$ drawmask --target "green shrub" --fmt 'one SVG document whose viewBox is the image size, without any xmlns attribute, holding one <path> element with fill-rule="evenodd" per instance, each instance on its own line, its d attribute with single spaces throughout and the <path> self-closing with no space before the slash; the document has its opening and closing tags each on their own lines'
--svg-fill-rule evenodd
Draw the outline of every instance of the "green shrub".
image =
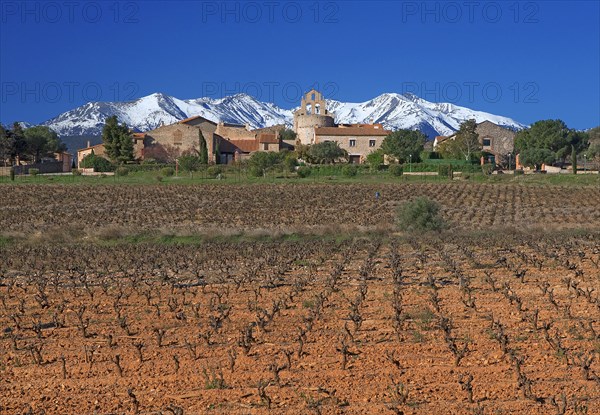
<svg viewBox="0 0 600 415">
<path fill-rule="evenodd" d="M 297 169 L 297 173 L 300 178 L 305 178 L 311 175 L 311 168 L 306 166 L 302 166 Z"/>
<path fill-rule="evenodd" d="M 207 171 L 207 176 L 211 178 L 216 178 L 221 174 L 223 173 L 223 169 L 219 166 L 218 165 L 214 165 L 207 168 L 206 173 Z"/>
<path fill-rule="evenodd" d="M 366 156 L 366 160 L 369 165 L 373 168 L 375 168 L 378 166 L 383 165 L 384 161 L 384 155 L 383 150 L 379 149 L 372 152 Z"/>
<path fill-rule="evenodd" d="M 115 171 L 115 174 L 118 176 L 127 176 L 129 173 L 129 169 L 126 167 L 120 166 L 122 167 L 118 167 Z"/>
<path fill-rule="evenodd" d="M 186 155 L 179 157 L 178 162 L 180 167 L 182 171 L 193 172 L 199 170 L 202 164 L 200 158 L 196 156 L 190 155 Z"/>
<path fill-rule="evenodd" d="M 105 158 L 96 155 L 92 153 L 88 155 L 81 161 L 80 166 L 82 168 L 93 168 L 95 172 L 109 172 L 113 170 L 113 166 L 110 161 Z"/>
<path fill-rule="evenodd" d="M 390 165 L 388 170 L 392 176 L 396 176 L 396 177 L 404 175 L 403 174 L 403 166 L 399 164 L 392 164 L 394 165 Z"/>
<path fill-rule="evenodd" d="M 39 169 L 35 168 L 30 168 L 29 171 L 29 175 L 33 176 L 37 176 L 39 173 Z"/>
<path fill-rule="evenodd" d="M 261 167 L 254 165 L 252 166 L 250 166 L 248 171 L 251 177 L 263 177 L 264 175 L 264 171 Z"/>
<path fill-rule="evenodd" d="M 452 165 L 439 165 L 438 168 L 438 174 L 440 177 L 444 177 L 452 179 L 453 177 L 453 169 Z"/>
<path fill-rule="evenodd" d="M 516 169 L 515 168 L 514 173 L 515 176 L 524 175 L 524 170 L 522 169 Z"/>
<path fill-rule="evenodd" d="M 342 174 L 347 177 L 352 177 L 356 176 L 358 172 L 358 168 L 356 166 L 352 165 L 347 165 L 342 168 Z"/>
<path fill-rule="evenodd" d="M 492 164 L 485 164 L 481 166 L 483 174 L 486 175 L 491 175 L 493 172 L 495 168 L 496 167 Z"/>
<path fill-rule="evenodd" d="M 161 169 L 168 167 L 175 169 L 175 164 L 156 163 L 146 164 L 143 162 L 140 164 L 128 164 L 127 167 L 131 173 L 140 172 L 160 172 Z"/>
<path fill-rule="evenodd" d="M 165 167 L 160 170 L 160 174 L 164 177 L 170 177 L 174 175 L 176 170 L 171 167 Z"/>
<path fill-rule="evenodd" d="M 162 182 L 163 180 L 163 176 L 159 175 L 155 176 L 155 178 L 158 182 Z"/>
<path fill-rule="evenodd" d="M 439 153 L 434 151 L 422 151 L 420 154 L 420 159 L 423 160 L 436 160 L 441 158 Z"/>
<path fill-rule="evenodd" d="M 288 172 L 293 172 L 298 164 L 297 154 L 289 152 L 285 157 L 283 163 Z"/>
<path fill-rule="evenodd" d="M 78 169 L 73 169 L 72 172 L 73 175 L 76 176 L 80 176 L 82 175 L 82 171 Z"/>
<path fill-rule="evenodd" d="M 445 225 L 443 220 L 439 214 L 440 207 L 437 202 L 431 200 L 425 197 L 419 197 L 400 206 L 397 213 L 399 227 L 403 230 L 410 231 L 439 231 L 443 229 Z"/>
</svg>

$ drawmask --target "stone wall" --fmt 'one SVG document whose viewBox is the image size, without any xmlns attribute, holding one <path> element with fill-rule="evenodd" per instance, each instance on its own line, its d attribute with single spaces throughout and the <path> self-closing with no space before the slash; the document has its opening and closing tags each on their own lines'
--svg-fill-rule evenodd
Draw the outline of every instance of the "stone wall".
<svg viewBox="0 0 600 415">
<path fill-rule="evenodd" d="M 351 136 L 329 135 L 321 135 L 317 136 L 317 143 L 328 141 L 337 142 L 340 147 L 341 148 L 347 151 L 349 156 L 360 156 L 360 163 L 365 162 L 365 157 L 372 152 L 380 148 L 385 136 Z M 350 140 L 355 140 L 355 146 L 351 147 L 350 144 Z M 374 146 L 369 145 L 372 139 L 374 142 Z"/>
<path fill-rule="evenodd" d="M 179 123 L 165 126 L 146 132 L 146 137 L 144 140 L 144 159 L 152 158 L 160 161 L 171 162 L 176 158 L 185 154 L 195 153 L 199 151 L 199 131 L 201 129 L 208 148 L 209 160 L 213 160 L 214 136 L 216 126 L 209 122 L 202 122 L 194 126 Z"/>
<path fill-rule="evenodd" d="M 304 145 L 313 144 L 315 139 L 314 128 L 317 127 L 331 127 L 335 126 L 334 118 L 330 116 L 313 114 L 309 115 L 294 115 L 294 130 L 297 134 L 297 141 Z"/>
<path fill-rule="evenodd" d="M 321 93 L 313 89 L 302 97 L 300 108 L 294 114 L 294 130 L 297 135 L 297 142 L 306 145 L 314 143 L 315 136 L 314 131 L 314 127 L 331 127 L 335 125 L 334 117 L 326 110 L 326 102 L 323 98 Z"/>
<path fill-rule="evenodd" d="M 479 139 L 482 144 L 484 139 L 490 139 L 490 146 L 484 146 L 483 150 L 493 154 L 496 158 L 496 163 L 501 162 L 502 158 L 506 156 L 514 150 L 514 144 L 515 132 L 509 129 L 497 125 L 491 122 L 486 121 L 477 125 L 476 131 L 479 135 Z"/>
<path fill-rule="evenodd" d="M 251 131 L 244 127 L 239 127 L 229 126 L 222 124 L 218 124 L 216 128 L 216 133 L 222 137 L 234 140 L 245 139 L 254 139 L 256 136 L 256 132 Z"/>
</svg>

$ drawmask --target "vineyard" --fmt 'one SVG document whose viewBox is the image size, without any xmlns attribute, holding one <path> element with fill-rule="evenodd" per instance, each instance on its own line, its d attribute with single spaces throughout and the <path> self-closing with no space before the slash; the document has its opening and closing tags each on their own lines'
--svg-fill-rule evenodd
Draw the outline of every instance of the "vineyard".
<svg viewBox="0 0 600 415">
<path fill-rule="evenodd" d="M 372 228 L 389 228 L 394 221 L 396 208 L 411 197 L 426 196 L 440 203 L 445 219 L 455 227 L 476 230 L 506 228 L 540 228 L 547 227 L 600 229 L 600 186 L 521 186 L 513 184 L 495 185 L 494 184 L 446 183 L 357 184 L 339 185 L 329 184 L 225 186 L 214 185 L 192 186 L 161 186 L 157 185 L 135 186 L 79 186 L 49 185 L 5 186 L 0 193 L 0 228 L 4 234 L 19 233 L 30 234 L 55 229 L 89 230 L 93 233 L 111 226 L 121 228 L 134 233 L 145 230 L 165 230 L 171 232 L 198 233 L 209 229 L 225 232 L 268 230 L 286 232 L 309 231 L 331 227 Z M 380 199 L 375 198 L 376 191 L 382 195 Z"/>
<path fill-rule="evenodd" d="M 411 185 L 197 186 L 14 187 L 0 195 L 0 227 L 7 236 L 70 227 L 92 234 L 107 225 L 136 230 L 200 231 L 232 227 L 244 230 L 320 229 L 319 237 L 235 239 L 224 237 L 177 244 L 79 241 L 5 241 L 0 247 L 0 414 L 176 414 L 598 414 L 600 405 L 600 188 L 496 186 L 428 183 Z M 402 234 L 394 231 L 394 210 L 405 200 L 422 194 L 438 201 L 451 231 L 429 235 Z M 342 235 L 336 225 L 356 231 Z M 380 229 L 378 233 L 359 232 L 365 229 Z"/>
</svg>

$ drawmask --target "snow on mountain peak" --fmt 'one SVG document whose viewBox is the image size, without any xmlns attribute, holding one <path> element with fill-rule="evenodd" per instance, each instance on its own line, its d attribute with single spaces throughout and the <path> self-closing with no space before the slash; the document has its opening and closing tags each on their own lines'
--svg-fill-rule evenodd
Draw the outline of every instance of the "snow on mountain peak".
<svg viewBox="0 0 600 415">
<path fill-rule="evenodd" d="M 180 99 L 158 92 L 134 100 L 125 102 L 90 102 L 72 110 L 64 113 L 43 123 L 53 129 L 61 136 L 75 136 L 84 135 L 99 136 L 106 119 L 113 115 L 133 129 L 139 131 L 146 131 L 154 129 L 163 124 L 171 124 L 189 117 L 199 115 L 211 120 L 242 124 L 248 124 L 254 129 L 279 124 L 285 124 L 289 126 L 293 125 L 293 110 L 282 109 L 272 103 L 262 102 L 247 94 L 243 93 L 217 98 L 206 97 L 193 99 Z M 472 118 L 479 122 L 487 120 L 514 129 L 519 129 L 525 126 L 509 118 L 478 111 L 448 103 L 432 103 L 410 93 L 384 93 L 368 101 L 356 103 L 349 103 L 332 100 L 327 100 L 327 108 L 334 116 L 337 123 L 380 123 L 389 129 L 407 128 L 420 130 L 431 138 L 437 135 L 448 135 L 457 130 L 461 122 Z"/>
</svg>

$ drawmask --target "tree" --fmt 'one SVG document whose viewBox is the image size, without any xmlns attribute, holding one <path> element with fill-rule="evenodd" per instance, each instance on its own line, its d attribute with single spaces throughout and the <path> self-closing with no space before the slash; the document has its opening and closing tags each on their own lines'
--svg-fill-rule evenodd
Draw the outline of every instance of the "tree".
<svg viewBox="0 0 600 415">
<path fill-rule="evenodd" d="M 127 132 L 121 135 L 120 140 L 119 156 L 117 157 L 118 161 L 123 162 L 130 161 L 134 159 L 133 152 L 134 149 L 132 137 L 130 135 L 128 129 Z"/>
<path fill-rule="evenodd" d="M 182 156 L 178 158 L 178 163 L 182 171 L 186 171 L 191 172 L 198 171 L 203 163 L 201 161 L 200 157 L 189 154 Z"/>
<path fill-rule="evenodd" d="M 297 135 L 293 130 L 286 128 L 285 128 L 279 131 L 279 138 L 282 140 L 291 141 L 295 141 L 297 137 Z"/>
<path fill-rule="evenodd" d="M 52 155 L 53 153 L 65 151 L 66 147 L 60 140 L 57 134 L 49 128 L 45 126 L 37 126 L 26 129 L 24 132 L 26 147 L 26 153 L 32 157 L 34 163 L 39 161 L 43 157 Z"/>
<path fill-rule="evenodd" d="M 208 150 L 206 141 L 204 137 L 201 129 L 199 129 L 199 160 L 201 164 L 208 164 Z"/>
<path fill-rule="evenodd" d="M 261 152 L 263 151 L 253 153 L 248 161 L 250 167 L 250 171 L 253 176 L 258 177 L 263 176 L 265 172 L 273 168 L 283 162 L 284 157 L 284 153 L 272 152 Z"/>
<path fill-rule="evenodd" d="M 471 119 L 464 122 L 460 125 L 459 130 L 456 134 L 453 144 L 460 155 L 467 161 L 471 161 L 473 154 L 479 151 L 481 151 L 482 147 L 479 139 L 479 135 L 476 131 L 477 124 L 475 120 Z"/>
<path fill-rule="evenodd" d="M 556 158 L 555 153 L 548 149 L 542 148 L 531 148 L 522 151 L 519 153 L 520 159 L 520 163 L 526 166 L 533 167 L 537 170 L 539 170 L 542 164 L 549 164 L 553 163 Z"/>
<path fill-rule="evenodd" d="M 215 163 L 218 164 L 220 163 L 221 154 L 220 151 L 220 142 L 217 138 L 214 148 Z"/>
<path fill-rule="evenodd" d="M 313 162 L 320 164 L 328 164 L 335 163 L 336 160 L 342 159 L 346 159 L 348 155 L 347 151 L 339 147 L 339 145 L 337 142 L 329 141 L 325 141 L 325 142 L 314 144 L 309 147 L 308 152 L 309 159 Z"/>
<path fill-rule="evenodd" d="M 106 155 L 112 160 L 122 162 L 133 160 L 133 142 L 128 127 L 124 124 L 120 125 L 116 116 L 112 116 L 107 119 L 102 132 L 102 137 L 105 148 Z"/>
<path fill-rule="evenodd" d="M 401 164 L 409 161 L 415 162 L 419 160 L 419 155 L 423 150 L 427 137 L 422 132 L 414 130 L 402 129 L 393 132 L 384 138 L 381 147 L 382 152 L 397 159 Z"/>
<path fill-rule="evenodd" d="M 515 137 L 515 151 L 518 153 L 528 149 L 546 149 L 552 151 L 557 159 L 564 161 L 572 151 L 572 145 L 577 153 L 585 150 L 588 146 L 589 139 L 587 132 L 578 131 L 568 128 L 566 124 L 561 120 L 541 120 L 532 124 L 530 128 L 519 131 Z"/>
<path fill-rule="evenodd" d="M 12 165 L 12 160 L 14 149 L 14 139 L 10 133 L 0 124 L 0 161 L 6 166 L 7 161 L 10 161 Z"/>
<path fill-rule="evenodd" d="M 376 167 L 382 165 L 384 162 L 384 154 L 382 150 L 378 149 L 371 152 L 371 153 L 366 156 L 367 163 L 372 167 Z"/>
<path fill-rule="evenodd" d="M 572 168 L 573 174 L 577 174 L 577 153 L 574 145 L 572 145 L 571 160 L 572 164 Z"/>
<path fill-rule="evenodd" d="M 13 148 L 11 158 L 13 161 L 17 159 L 27 158 L 27 144 L 25 139 L 24 131 L 19 122 L 14 122 L 12 130 L 7 132 L 10 137 L 12 137 L 13 143 Z"/>
</svg>

